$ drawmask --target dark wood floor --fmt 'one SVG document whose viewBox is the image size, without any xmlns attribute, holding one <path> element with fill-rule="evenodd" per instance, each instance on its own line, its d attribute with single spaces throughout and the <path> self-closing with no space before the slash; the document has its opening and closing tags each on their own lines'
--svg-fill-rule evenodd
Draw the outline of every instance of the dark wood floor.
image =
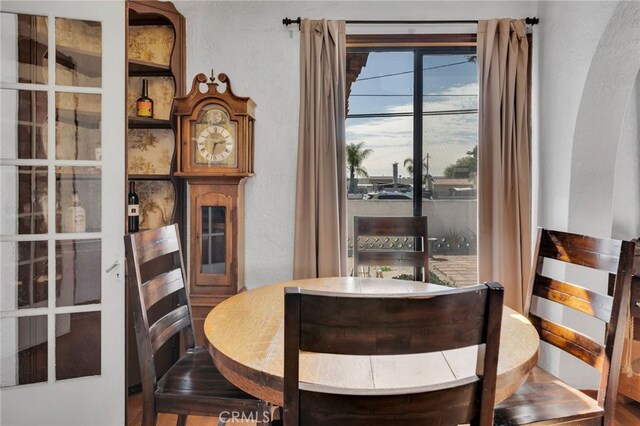
<svg viewBox="0 0 640 426">
<path fill-rule="evenodd" d="M 633 401 L 626 404 L 618 404 L 616 410 L 616 417 L 615 426 L 640 426 L 640 403 Z M 141 392 L 128 397 L 128 417 L 127 426 L 138 426 L 141 424 L 142 410 L 142 403 Z M 217 419 L 208 417 L 193 416 L 188 418 L 187 426 L 213 426 L 217 425 Z M 177 417 L 175 415 L 165 414 L 161 414 L 158 419 L 157 426 L 175 426 Z M 251 425 L 255 423 L 232 423 L 235 425 Z"/>
</svg>

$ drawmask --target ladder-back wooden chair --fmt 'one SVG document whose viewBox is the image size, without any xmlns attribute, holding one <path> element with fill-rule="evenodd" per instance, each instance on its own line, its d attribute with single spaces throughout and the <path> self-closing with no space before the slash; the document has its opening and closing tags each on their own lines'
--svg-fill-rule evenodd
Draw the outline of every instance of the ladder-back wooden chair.
<svg viewBox="0 0 640 426">
<path fill-rule="evenodd" d="M 142 425 L 147 426 L 155 425 L 158 412 L 178 414 L 178 425 L 184 425 L 188 415 L 220 416 L 220 425 L 235 412 L 241 417 L 256 419 L 259 424 L 270 424 L 270 406 L 239 389 L 226 380 L 216 368 L 207 350 L 203 347 L 195 346 L 195 335 L 192 327 L 191 310 L 185 286 L 185 275 L 177 225 L 169 226 L 127 235 L 125 237 L 128 278 L 132 313 L 136 335 L 143 393 L 143 412 Z M 186 351 L 168 371 L 158 380 L 153 355 L 166 342 L 182 330 Z M 158 320 L 151 320 L 150 310 L 158 301 L 177 292 L 182 304 L 168 313 L 152 313 Z"/>
<path fill-rule="evenodd" d="M 550 230 L 540 228 L 538 234 L 528 296 L 525 307 L 525 314 L 537 329 L 542 341 L 554 346 L 584 362 L 598 371 L 601 377 L 596 399 L 592 399 L 584 393 L 570 386 L 539 367 L 534 368 L 524 385 L 510 397 L 496 406 L 495 425 L 545 425 L 549 424 L 578 425 L 612 425 L 614 416 L 624 336 L 624 330 L 630 298 L 630 286 L 635 245 L 627 241 L 599 238 Z M 565 263 L 579 265 L 608 273 L 607 292 L 599 292 L 542 275 L 545 259 L 552 259 Z M 551 304 L 559 304 L 598 319 L 604 324 L 604 343 L 551 320 L 547 314 Z M 553 302 L 546 307 L 542 306 L 541 299 Z"/>
<path fill-rule="evenodd" d="M 355 216 L 353 234 L 353 256 L 354 262 L 353 275 L 358 276 L 359 268 L 363 266 L 389 266 L 414 267 L 414 280 L 427 282 L 429 278 L 429 262 L 427 217 L 379 217 Z"/>
<path fill-rule="evenodd" d="M 338 425 L 342 426 L 413 425 L 454 425 L 468 423 L 475 425 L 490 426 L 492 422 L 503 300 L 503 288 L 495 282 L 433 293 L 394 295 L 354 294 L 323 292 L 290 287 L 285 289 L 284 426 Z M 299 351 L 354 355 L 395 355 L 434 352 L 466 347 L 480 344 L 485 350 L 478 350 L 476 375 L 439 385 L 408 389 L 377 390 L 365 392 L 299 382 Z"/>
</svg>

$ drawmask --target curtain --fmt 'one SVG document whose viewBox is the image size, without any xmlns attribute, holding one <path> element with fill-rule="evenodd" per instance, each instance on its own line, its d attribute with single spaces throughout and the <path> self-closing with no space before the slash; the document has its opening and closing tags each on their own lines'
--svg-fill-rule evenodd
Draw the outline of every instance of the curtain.
<svg viewBox="0 0 640 426">
<path fill-rule="evenodd" d="M 336 276 L 345 276 L 347 272 L 346 179 L 345 146 L 345 73 L 346 49 L 345 21 L 312 21 L 304 18 L 301 23 L 300 66 L 300 101 L 294 248 L 294 279 Z"/>
<path fill-rule="evenodd" d="M 477 47 L 479 78 L 479 167 L 478 184 L 480 196 L 478 200 L 478 257 L 480 281 L 499 281 L 505 288 L 505 304 L 522 313 L 531 264 L 531 192 L 528 99 L 528 69 L 529 47 L 525 31 L 525 20 L 493 19 L 478 22 L 478 34 Z"/>
</svg>

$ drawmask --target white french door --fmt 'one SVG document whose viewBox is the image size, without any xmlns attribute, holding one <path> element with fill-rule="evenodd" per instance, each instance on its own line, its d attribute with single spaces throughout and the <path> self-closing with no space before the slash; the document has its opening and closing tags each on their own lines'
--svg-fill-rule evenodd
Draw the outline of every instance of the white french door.
<svg viewBox="0 0 640 426">
<path fill-rule="evenodd" d="M 123 1 L 21 1 L 0 3 L 1 62 L 0 77 L 0 404 L 0 425 L 118 425 L 124 423 L 125 382 L 124 272 L 123 268 L 124 182 L 125 5 Z"/>
</svg>

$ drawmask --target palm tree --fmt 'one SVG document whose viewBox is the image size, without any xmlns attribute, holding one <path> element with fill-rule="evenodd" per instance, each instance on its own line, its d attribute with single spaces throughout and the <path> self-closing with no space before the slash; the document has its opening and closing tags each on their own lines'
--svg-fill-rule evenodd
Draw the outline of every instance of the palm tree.
<svg viewBox="0 0 640 426">
<path fill-rule="evenodd" d="M 347 168 L 350 174 L 350 178 L 349 193 L 357 193 L 357 183 L 355 179 L 356 176 L 368 177 L 368 172 L 362 165 L 363 161 L 374 152 L 372 149 L 363 149 L 364 142 L 359 143 L 354 143 L 348 144 L 346 148 L 347 154 L 346 163 L 347 161 Z"/>
<path fill-rule="evenodd" d="M 426 173 L 423 175 L 422 179 L 423 183 L 430 183 L 431 177 L 429 173 L 429 160 L 431 156 L 427 152 L 427 156 L 423 157 L 423 162 L 422 166 Z M 407 171 L 411 176 L 414 172 L 414 164 L 412 158 L 406 158 L 404 161 L 404 166 Z"/>
</svg>

